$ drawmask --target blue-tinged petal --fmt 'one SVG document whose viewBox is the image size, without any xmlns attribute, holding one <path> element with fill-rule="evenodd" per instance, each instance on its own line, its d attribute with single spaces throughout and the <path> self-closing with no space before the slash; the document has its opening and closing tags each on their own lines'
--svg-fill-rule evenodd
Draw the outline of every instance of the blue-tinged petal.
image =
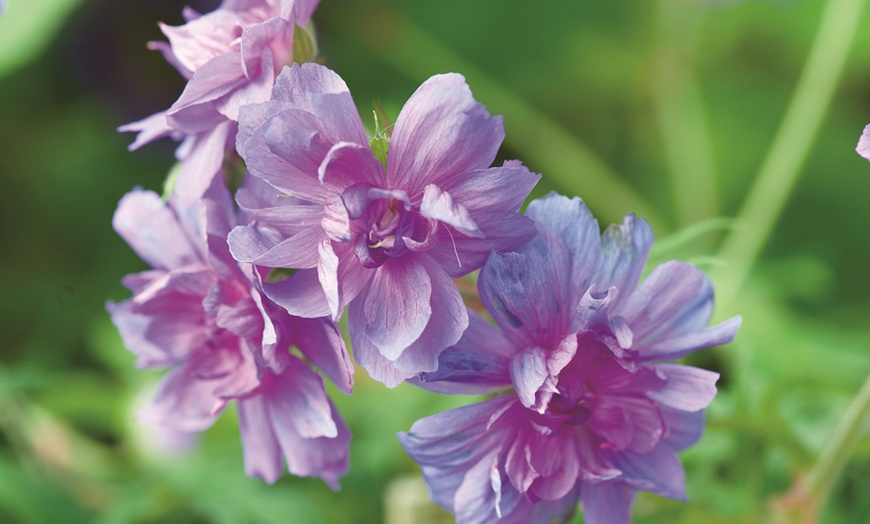
<svg viewBox="0 0 870 524">
<path fill-rule="evenodd" d="M 526 214 L 558 234 L 564 242 L 571 258 L 571 284 L 579 295 L 584 293 L 594 283 L 592 280 L 601 260 L 601 236 L 597 221 L 579 197 L 570 199 L 552 192 L 546 196 L 533 201 L 529 204 Z M 604 291 L 608 286 L 599 285 L 597 289 Z"/>
<path fill-rule="evenodd" d="M 685 472 L 681 463 L 674 450 L 665 443 L 646 453 L 639 453 L 629 450 L 609 453 L 610 458 L 616 468 L 622 471 L 620 479 L 637 489 L 647 490 L 662 496 L 685 501 Z"/>
<path fill-rule="evenodd" d="M 126 301 L 119 304 L 109 302 L 106 306 L 116 327 L 117 327 L 126 347 L 137 356 L 136 366 L 142 368 L 171 366 L 181 363 L 194 351 L 203 346 L 209 337 L 209 329 L 202 324 L 202 311 L 197 309 L 199 301 L 191 298 L 188 304 L 192 308 L 185 308 L 156 315 L 152 313 L 140 314 L 135 312 L 130 301 Z"/>
<path fill-rule="evenodd" d="M 205 63 L 196 71 L 179 98 L 166 113 L 168 122 L 173 128 L 182 130 L 190 134 L 206 131 L 228 118 L 218 112 L 212 104 L 217 99 L 228 94 L 248 81 L 245 77 L 240 66 L 241 58 L 240 52 L 236 51 L 217 56 Z"/>
<path fill-rule="evenodd" d="M 476 238 L 484 238 L 485 236 L 471 217 L 467 208 L 462 204 L 455 201 L 451 195 L 434 184 L 430 184 L 425 187 L 422 202 L 420 206 L 420 212 L 423 216 L 437 220 L 451 226 L 464 235 Z"/>
<path fill-rule="evenodd" d="M 348 309 L 348 328 L 354 357 L 358 365 L 365 369 L 371 378 L 382 383 L 389 388 L 393 388 L 415 375 L 417 372 L 404 372 L 398 369 L 394 362 L 387 359 L 365 334 L 365 316 L 363 304 L 361 300 L 350 302 Z"/>
<path fill-rule="evenodd" d="M 172 135 L 174 131 L 169 125 L 166 119 L 165 110 L 138 121 L 129 123 L 117 128 L 118 132 L 136 132 L 137 135 L 133 143 L 128 146 L 128 151 L 133 151 L 155 140 Z"/>
<path fill-rule="evenodd" d="M 659 374 L 664 375 L 666 383 L 662 389 L 648 393 L 648 397 L 667 406 L 684 411 L 698 411 L 706 408 L 716 395 L 717 391 L 715 384 L 719 377 L 717 373 L 694 367 L 675 364 L 658 364 L 653 366 Z"/>
<path fill-rule="evenodd" d="M 537 238 L 523 248 L 521 252 L 503 254 L 495 252 L 490 257 L 480 274 L 478 285 L 483 302 L 497 324 L 517 347 L 537 347 L 548 348 L 557 345 L 567 332 L 574 313 L 574 305 L 566 296 L 569 292 L 565 282 L 570 278 L 568 254 L 565 245 L 554 232 L 541 229 Z"/>
<path fill-rule="evenodd" d="M 463 480 L 456 492 L 452 509 L 455 514 L 457 523 L 480 523 L 497 521 L 497 510 L 501 493 L 496 492 L 496 488 L 501 491 L 502 487 L 498 473 L 498 462 L 499 448 L 491 450 L 478 461 L 469 467 L 466 472 Z M 513 489 L 508 483 L 507 488 Z M 498 481 L 492 481 L 495 477 Z"/>
<path fill-rule="evenodd" d="M 512 395 L 504 395 L 486 401 L 423 418 L 414 423 L 409 432 L 396 435 L 404 449 L 420 466 L 434 502 L 453 512 L 457 493 L 469 470 L 506 442 L 501 432 L 487 430 L 490 417 L 516 402 Z M 491 484 L 488 470 L 484 482 L 488 488 Z M 494 516 L 495 509 L 493 505 L 492 510 Z"/>
<path fill-rule="evenodd" d="M 706 348 L 728 343 L 733 339 L 742 322 L 742 318 L 738 316 L 713 326 L 681 336 L 659 340 L 640 349 L 639 359 L 647 361 L 670 360 L 682 357 L 699 349 Z"/>
<path fill-rule="evenodd" d="M 589 482 L 583 482 L 581 490 L 582 503 L 584 522 L 588 524 L 631 524 L 631 506 L 635 491 L 632 487 L 621 481 L 616 480 L 595 483 Z"/>
<path fill-rule="evenodd" d="M 519 400 L 525 407 L 533 409 L 542 413 L 546 409 L 546 405 L 540 405 L 537 394 L 550 376 L 548 370 L 546 354 L 541 347 L 527 347 L 516 353 L 511 361 L 510 368 L 511 377 Z"/>
<path fill-rule="evenodd" d="M 511 385 L 509 370 L 510 360 L 514 350 L 499 330 L 495 328 L 474 311 L 468 309 L 469 325 L 458 342 L 441 353 L 439 357 L 437 370 L 430 373 L 423 373 L 411 381 L 416 385 L 430 391 L 452 394 L 475 394 L 494 393 Z"/>
<path fill-rule="evenodd" d="M 395 361 L 409 345 L 418 339 L 429 322 L 432 312 L 431 298 L 432 292 L 431 279 L 424 265 L 411 256 L 406 256 L 399 259 L 392 259 L 377 269 L 368 289 L 360 300 L 364 300 L 365 326 L 364 333 L 387 359 Z"/>
<path fill-rule="evenodd" d="M 605 230 L 601 238 L 602 245 L 601 250 L 602 255 L 599 267 L 591 283 L 597 284 L 599 288 L 618 287 L 623 298 L 627 297 L 636 285 L 640 277 L 654 238 L 652 231 L 648 223 L 632 214 L 628 214 L 620 225 L 612 225 Z"/>
<path fill-rule="evenodd" d="M 683 262 L 671 261 L 658 266 L 650 274 L 630 295 L 623 297 L 614 313 L 623 317 L 633 330 L 635 347 L 643 347 L 661 338 L 678 336 L 704 328 L 712 312 L 713 296 L 713 286 L 707 277 L 696 267 Z"/>
<path fill-rule="evenodd" d="M 417 195 L 428 184 L 432 183 L 444 186 L 455 177 L 463 176 L 468 171 L 487 168 L 491 165 L 504 137 L 504 129 L 501 117 L 491 117 L 484 106 L 475 101 L 469 88 L 461 75 L 456 74 L 435 75 L 421 85 L 406 103 L 398 117 L 391 138 L 387 171 L 391 186 L 405 189 L 411 197 Z"/>
<path fill-rule="evenodd" d="M 665 441 L 673 450 L 679 451 L 697 443 L 700 439 L 704 428 L 704 410 L 688 412 L 662 407 L 661 412 L 668 429 L 668 434 Z"/>
</svg>

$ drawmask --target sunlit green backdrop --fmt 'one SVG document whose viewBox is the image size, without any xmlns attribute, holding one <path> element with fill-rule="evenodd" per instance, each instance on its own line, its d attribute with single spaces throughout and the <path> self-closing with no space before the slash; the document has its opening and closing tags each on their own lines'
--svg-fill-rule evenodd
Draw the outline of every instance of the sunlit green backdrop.
<svg viewBox="0 0 870 524">
<path fill-rule="evenodd" d="M 690 362 L 722 373 L 703 441 L 684 453 L 689 504 L 640 494 L 633 509 L 636 523 L 812 522 L 818 505 L 821 523 L 870 523 L 870 437 L 856 396 L 870 371 L 870 164 L 853 152 L 861 130 L 870 120 L 870 11 L 858 0 L 584 0 L 419 0 L 323 0 L 314 18 L 325 63 L 344 76 L 367 123 L 376 103 L 394 117 L 413 90 L 431 74 L 453 71 L 464 73 L 477 99 L 504 118 L 508 135 L 500 156 L 519 159 L 544 176 L 534 196 L 553 190 L 582 197 L 605 225 L 632 211 L 650 220 L 659 240 L 654 261 L 676 258 L 692 261 L 711 273 L 718 286 L 717 320 L 741 313 L 745 322 L 734 343 L 693 356 Z M 113 131 L 119 125 L 170 106 L 184 82 L 145 42 L 162 38 L 156 23 L 181 24 L 182 1 L 121 2 L 117 0 L 11 0 L 0 22 L 0 283 L 0 522 L 176 522 L 411 523 L 450 522 L 450 515 L 428 505 L 416 465 L 404 455 L 394 436 L 418 418 L 470 401 L 428 394 L 405 385 L 390 391 L 358 371 L 353 397 L 332 392 L 353 433 L 351 469 L 337 494 L 316 479 L 283 478 L 272 487 L 244 476 L 235 414 L 230 410 L 186 452 L 162 452 L 156 436 L 134 419 L 162 373 L 136 371 L 104 309 L 104 301 L 128 298 L 119 278 L 146 267 L 111 230 L 110 220 L 119 197 L 137 185 L 158 189 L 173 160 L 169 141 L 129 154 L 130 137 Z M 218 2 L 196 1 L 193 6 L 208 11 Z"/>
</svg>

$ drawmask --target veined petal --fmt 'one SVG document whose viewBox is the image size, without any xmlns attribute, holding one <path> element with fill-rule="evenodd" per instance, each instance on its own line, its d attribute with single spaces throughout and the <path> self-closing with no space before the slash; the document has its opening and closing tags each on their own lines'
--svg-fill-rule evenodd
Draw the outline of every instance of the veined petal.
<svg viewBox="0 0 870 524">
<path fill-rule="evenodd" d="M 274 230 L 262 227 L 250 226 L 238 226 L 228 235 L 228 241 L 232 255 L 237 260 L 267 267 L 279 267 L 308 269 L 316 266 L 318 262 L 317 246 L 324 241 L 325 235 L 319 228 L 309 228 L 288 238 Z"/>
<path fill-rule="evenodd" d="M 183 145 L 187 147 L 183 158 L 175 192 L 180 198 L 181 202 L 188 205 L 198 200 L 209 189 L 215 178 L 221 174 L 226 150 L 234 142 L 235 124 L 224 119 L 204 131 L 197 133 L 188 137 Z"/>
<path fill-rule="evenodd" d="M 553 192 L 547 196 L 533 201 L 529 204 L 526 214 L 555 232 L 562 238 L 568 250 L 571 260 L 570 281 L 577 293 L 582 294 L 593 284 L 592 280 L 601 258 L 601 238 L 598 223 L 579 197 L 569 199 Z M 607 288 L 600 284 L 598 288 L 603 292 Z"/>
<path fill-rule="evenodd" d="M 503 254 L 495 252 L 490 257 L 480 274 L 478 285 L 483 302 L 497 324 L 517 347 L 554 347 L 566 335 L 572 318 L 574 305 L 565 297 L 566 289 L 565 281 L 570 277 L 568 255 L 563 242 L 551 231 L 542 228 L 537 237 L 519 252 Z"/>
<path fill-rule="evenodd" d="M 239 424 L 244 455 L 245 471 L 248 476 L 257 477 L 271 484 L 278 480 L 282 474 L 283 468 L 279 444 L 269 417 L 269 409 L 258 394 L 238 401 L 238 410 Z"/>
<path fill-rule="evenodd" d="M 436 75 L 422 84 L 406 103 L 397 119 L 391 138 L 387 172 L 392 186 L 406 189 L 409 195 L 415 195 L 430 183 L 446 185 L 446 181 L 472 170 L 484 169 L 491 165 L 504 137 L 504 130 L 501 117 L 490 117 L 484 106 L 475 101 L 463 77 L 457 74 Z"/>
<path fill-rule="evenodd" d="M 621 479 L 634 488 L 650 491 L 662 496 L 685 501 L 685 472 L 679 459 L 671 447 L 663 443 L 647 453 L 639 453 L 629 450 L 611 453 L 610 457 L 615 467 L 622 471 Z"/>
<path fill-rule="evenodd" d="M 369 146 L 353 142 L 342 141 L 333 145 L 318 168 L 318 179 L 322 182 L 326 181 L 342 190 L 359 183 L 365 183 L 380 187 L 384 182 L 385 176 L 381 165 L 374 156 Z"/>
<path fill-rule="evenodd" d="M 128 146 L 128 151 L 133 151 L 153 141 L 173 134 L 174 130 L 168 125 L 165 110 L 138 121 L 123 125 L 118 128 L 118 132 L 137 132 L 137 136 L 133 143 Z"/>
<path fill-rule="evenodd" d="M 365 319 L 365 334 L 387 359 L 396 360 L 406 348 L 419 338 L 428 323 L 432 313 L 431 299 L 432 285 L 430 277 L 423 265 L 410 256 L 406 256 L 401 259 L 391 260 L 378 268 L 364 297 Z"/>
<path fill-rule="evenodd" d="M 540 180 L 541 176 L 530 171 L 517 160 L 508 160 L 500 167 L 493 167 L 481 170 L 469 172 L 463 176 L 443 181 L 441 188 L 475 214 L 485 212 L 517 212 L 520 207 L 536 184 Z"/>
</svg>

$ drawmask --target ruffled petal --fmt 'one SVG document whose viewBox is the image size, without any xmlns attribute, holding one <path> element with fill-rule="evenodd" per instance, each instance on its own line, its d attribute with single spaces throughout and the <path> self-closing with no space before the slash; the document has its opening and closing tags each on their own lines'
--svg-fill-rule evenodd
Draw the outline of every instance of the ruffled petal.
<svg viewBox="0 0 870 524">
<path fill-rule="evenodd" d="M 287 310 L 290 315 L 307 318 L 313 318 L 330 316 L 329 304 L 317 276 L 317 270 L 298 270 L 290 277 L 275 283 L 267 283 L 263 285 L 264 292 L 274 302 Z"/>
<path fill-rule="evenodd" d="M 464 235 L 475 238 L 484 238 L 485 236 L 471 217 L 468 210 L 463 204 L 456 202 L 450 194 L 442 190 L 436 184 L 430 184 L 425 187 L 422 202 L 420 206 L 420 212 L 422 216 L 434 219 L 451 226 Z"/>
<path fill-rule="evenodd" d="M 435 75 L 421 85 L 406 103 L 396 121 L 388 156 L 388 176 L 392 186 L 404 188 L 412 196 L 417 195 L 428 184 L 432 183 L 444 186 L 452 179 L 472 170 L 484 169 L 491 165 L 504 137 L 504 129 L 501 117 L 491 117 L 484 106 L 475 101 L 463 77 L 457 74 Z"/>
</svg>

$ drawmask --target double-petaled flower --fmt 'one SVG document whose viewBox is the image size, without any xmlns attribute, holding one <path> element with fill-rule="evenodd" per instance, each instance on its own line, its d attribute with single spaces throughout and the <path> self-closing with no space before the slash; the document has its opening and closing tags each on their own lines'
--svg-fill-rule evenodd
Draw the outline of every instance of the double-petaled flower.
<svg viewBox="0 0 870 524">
<path fill-rule="evenodd" d="M 228 238 L 235 259 L 267 267 L 298 269 L 290 278 L 264 287 L 267 295 L 294 315 L 309 317 L 328 315 L 336 319 L 349 304 L 349 331 L 357 361 L 375 378 L 392 387 L 417 373 L 436 370 L 440 351 L 456 343 L 469 323 L 466 308 L 451 277 L 459 277 L 481 267 L 492 250 L 509 251 L 524 245 L 535 234 L 532 222 L 517 210 L 539 178 L 516 161 L 490 168 L 505 134 L 500 117 L 492 117 L 473 97 L 460 74 L 432 76 L 408 100 L 396 121 L 384 162 L 374 154 L 345 82 L 327 68 L 311 63 L 286 69 L 279 75 L 270 101 L 241 108 L 237 148 L 251 174 L 274 187 L 273 203 L 249 203 L 244 192 L 236 199 L 255 222 L 235 229 Z"/>
<path fill-rule="evenodd" d="M 201 200 L 185 206 L 175 196 L 168 205 L 152 192 L 136 190 L 122 198 L 113 220 L 114 228 L 153 269 L 126 277 L 123 282 L 134 294 L 128 301 L 106 305 L 128 348 L 138 356 L 137 366 L 174 368 L 162 381 L 150 406 L 142 413 L 142 418 L 158 425 L 190 433 L 208 428 L 231 400 L 237 403 L 247 473 L 274 483 L 283 470 L 282 455 L 291 474 L 320 477 L 336 489 L 338 477 L 346 472 L 350 434 L 327 396 L 322 380 L 304 361 L 288 352 L 291 344 L 347 393 L 351 391 L 353 369 L 337 326 L 328 318 L 297 319 L 268 301 L 261 293 L 262 274 L 252 265 L 238 263 L 230 256 L 225 239 L 236 220 L 229 192 L 216 180 Z"/>
<path fill-rule="evenodd" d="M 222 167 L 227 149 L 232 147 L 236 134 L 239 108 L 245 104 L 265 101 L 269 98 L 275 77 L 283 66 L 297 60 L 308 60 L 313 57 L 294 57 L 294 32 L 307 24 L 320 0 L 225 0 L 217 10 L 202 15 L 189 8 L 184 9 L 186 24 L 176 27 L 161 24 L 161 29 L 170 42 L 151 42 L 151 48 L 161 51 L 168 62 L 176 68 L 188 82 L 179 99 L 169 108 L 140 121 L 122 126 L 119 130 L 138 132 L 138 136 L 130 148 L 135 149 L 156 139 L 168 136 L 184 141 L 176 154 L 182 162 L 176 190 L 187 203 L 203 194 Z"/>
<path fill-rule="evenodd" d="M 458 522 L 547 522 L 567 520 L 582 500 L 585 521 L 592 524 L 629 522 L 630 504 L 635 490 L 647 490 L 668 497 L 684 499 L 684 473 L 676 452 L 698 441 L 703 425 L 703 410 L 716 394 L 717 373 L 665 361 L 732 340 L 741 320 L 737 318 L 707 328 L 713 301 L 712 285 L 701 271 L 687 263 L 669 262 L 656 267 L 643 282 L 638 283 L 653 237 L 648 224 L 632 215 L 600 236 L 597 223 L 580 200 L 551 195 L 530 203 L 527 214 L 538 223 L 538 236 L 518 253 L 494 253 L 479 274 L 480 296 L 498 328 L 471 312 L 470 326 L 459 343 L 441 353 L 439 370 L 415 378 L 416 384 L 435 391 L 464 394 L 508 392 L 477 404 L 424 418 L 399 437 L 406 451 L 420 464 L 434 501 L 455 513 Z"/>
</svg>

